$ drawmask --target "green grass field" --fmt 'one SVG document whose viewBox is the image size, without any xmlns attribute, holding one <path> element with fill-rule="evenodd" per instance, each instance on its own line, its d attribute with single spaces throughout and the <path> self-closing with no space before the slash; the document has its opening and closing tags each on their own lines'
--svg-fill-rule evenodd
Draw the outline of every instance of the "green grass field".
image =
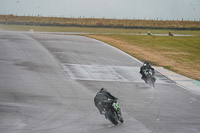
<svg viewBox="0 0 200 133">
<path fill-rule="evenodd" d="M 14 25 L 0 24 L 0 30 L 4 30 L 19 31 L 30 31 L 30 29 L 32 29 L 37 32 L 38 31 L 43 32 L 41 31 L 48 32 L 72 32 L 81 33 L 98 34 L 147 34 L 148 31 L 150 31 L 154 34 L 168 34 L 168 32 L 171 32 L 175 34 L 179 34 L 200 36 L 200 31 L 198 30 L 161 30 L 143 29 L 131 29 L 113 28 L 96 28 L 78 27 L 71 27 L 53 26 L 42 26 L 24 25 Z"/>
</svg>

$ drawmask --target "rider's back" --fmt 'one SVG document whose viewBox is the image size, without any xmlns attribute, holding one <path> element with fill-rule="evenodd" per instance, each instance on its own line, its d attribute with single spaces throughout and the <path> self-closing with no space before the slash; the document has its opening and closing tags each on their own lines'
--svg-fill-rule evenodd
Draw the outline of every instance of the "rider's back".
<svg viewBox="0 0 200 133">
<path fill-rule="evenodd" d="M 94 100 L 95 105 L 99 104 L 97 103 L 104 100 L 108 100 L 108 97 L 110 99 L 114 99 L 116 98 L 109 93 L 110 92 L 104 91 L 100 91 L 102 92 L 98 92 L 95 97 Z"/>
</svg>

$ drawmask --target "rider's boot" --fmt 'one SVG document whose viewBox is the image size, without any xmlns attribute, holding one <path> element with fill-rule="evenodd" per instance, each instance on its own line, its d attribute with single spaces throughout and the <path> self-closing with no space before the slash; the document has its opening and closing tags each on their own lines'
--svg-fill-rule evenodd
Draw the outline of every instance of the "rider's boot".
<svg viewBox="0 0 200 133">
<path fill-rule="evenodd" d="M 120 122 L 123 123 L 124 121 L 122 117 L 121 111 L 116 112 L 118 113 L 118 117 Z"/>
<path fill-rule="evenodd" d="M 122 117 L 121 119 L 118 120 L 122 123 L 124 122 L 123 118 Z"/>
</svg>

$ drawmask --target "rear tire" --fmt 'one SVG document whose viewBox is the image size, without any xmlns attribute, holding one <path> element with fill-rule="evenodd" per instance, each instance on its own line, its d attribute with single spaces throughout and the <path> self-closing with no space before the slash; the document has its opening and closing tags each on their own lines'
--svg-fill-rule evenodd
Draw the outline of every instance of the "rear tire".
<svg viewBox="0 0 200 133">
<path fill-rule="evenodd" d="M 111 110 L 110 108 L 106 114 L 108 119 L 115 125 L 119 124 L 118 123 L 118 121 L 117 116 L 113 115 L 112 111 Z"/>
</svg>

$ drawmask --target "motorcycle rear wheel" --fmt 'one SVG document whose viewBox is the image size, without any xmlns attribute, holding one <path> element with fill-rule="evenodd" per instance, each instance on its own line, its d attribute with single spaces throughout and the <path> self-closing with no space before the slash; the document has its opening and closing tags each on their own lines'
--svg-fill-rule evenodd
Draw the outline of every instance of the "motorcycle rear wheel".
<svg viewBox="0 0 200 133">
<path fill-rule="evenodd" d="M 117 116 L 112 113 L 112 112 L 110 108 L 105 115 L 107 115 L 107 118 L 115 125 L 117 125 L 118 124 L 118 120 Z"/>
</svg>

